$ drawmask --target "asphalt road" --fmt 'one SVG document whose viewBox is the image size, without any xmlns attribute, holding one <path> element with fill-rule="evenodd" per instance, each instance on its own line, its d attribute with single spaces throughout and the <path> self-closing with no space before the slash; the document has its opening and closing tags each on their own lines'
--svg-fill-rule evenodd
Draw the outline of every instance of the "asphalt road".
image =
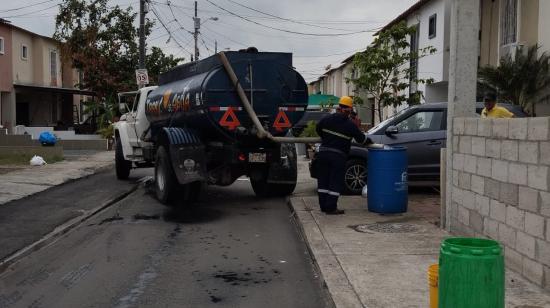
<svg viewBox="0 0 550 308">
<path fill-rule="evenodd" d="M 327 307 L 329 304 L 306 248 L 293 222 L 284 198 L 260 199 L 254 196 L 249 182 L 240 180 L 229 187 L 210 187 L 193 210 L 166 207 L 158 203 L 144 186 L 67 234 L 51 245 L 31 254 L 0 275 L 0 307 L 307 307 Z"/>
</svg>

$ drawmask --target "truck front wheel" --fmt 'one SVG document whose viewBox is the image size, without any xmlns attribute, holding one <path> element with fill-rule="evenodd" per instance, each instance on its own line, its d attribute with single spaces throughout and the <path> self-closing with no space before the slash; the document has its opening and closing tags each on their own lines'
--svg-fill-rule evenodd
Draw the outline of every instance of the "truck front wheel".
<svg viewBox="0 0 550 308">
<path fill-rule="evenodd" d="M 157 198 L 160 202 L 164 204 L 168 204 L 174 201 L 176 195 L 176 191 L 178 184 L 176 177 L 172 168 L 168 152 L 164 146 L 159 146 L 156 154 L 155 173 L 155 190 Z"/>
<path fill-rule="evenodd" d="M 131 167 L 132 169 L 132 162 L 125 159 L 124 156 L 122 146 L 122 144 L 119 137 L 116 138 L 115 151 L 115 166 L 116 174 L 117 178 L 121 180 L 125 180 L 129 178 Z"/>
</svg>

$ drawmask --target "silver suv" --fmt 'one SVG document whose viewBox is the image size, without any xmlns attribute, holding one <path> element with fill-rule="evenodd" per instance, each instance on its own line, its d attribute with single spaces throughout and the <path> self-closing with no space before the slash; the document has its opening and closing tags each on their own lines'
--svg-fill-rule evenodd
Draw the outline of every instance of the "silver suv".
<svg viewBox="0 0 550 308">
<path fill-rule="evenodd" d="M 431 103 L 408 107 L 369 130 L 366 134 L 373 142 L 394 146 L 406 146 L 409 162 L 408 172 L 410 185 L 421 186 L 433 185 L 439 187 L 440 167 L 440 150 L 446 146 L 447 108 L 447 103 Z M 358 146 L 352 146 L 346 163 L 345 182 L 345 194 L 360 194 L 363 187 L 366 183 L 367 170 L 366 163 L 368 156 L 368 150 Z M 524 117 L 528 116 L 518 106 L 507 104 L 498 104 L 514 113 L 515 117 Z M 483 108 L 483 103 L 476 103 L 476 111 L 479 115 Z M 310 173 L 313 178 L 315 173 L 310 166 Z"/>
</svg>

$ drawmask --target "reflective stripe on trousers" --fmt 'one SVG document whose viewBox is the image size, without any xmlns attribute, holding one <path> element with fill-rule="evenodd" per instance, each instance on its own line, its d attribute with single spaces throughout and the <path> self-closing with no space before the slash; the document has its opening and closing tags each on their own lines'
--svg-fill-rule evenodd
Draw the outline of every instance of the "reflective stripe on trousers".
<svg viewBox="0 0 550 308">
<path fill-rule="evenodd" d="M 340 196 L 340 193 L 331 191 L 324 189 L 317 189 L 318 193 L 324 193 L 335 196 Z"/>
</svg>

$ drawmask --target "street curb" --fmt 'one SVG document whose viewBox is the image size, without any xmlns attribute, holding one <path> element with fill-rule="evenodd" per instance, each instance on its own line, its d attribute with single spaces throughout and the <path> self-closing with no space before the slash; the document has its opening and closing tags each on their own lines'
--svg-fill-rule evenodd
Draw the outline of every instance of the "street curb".
<svg viewBox="0 0 550 308">
<path fill-rule="evenodd" d="M 103 203 L 103 204 L 91 210 L 85 212 L 81 215 L 74 218 L 57 227 L 52 231 L 44 236 L 39 240 L 19 250 L 5 259 L 0 261 L 0 274 L 3 274 L 8 268 L 33 252 L 37 251 L 53 243 L 61 236 L 65 234 L 82 223 L 105 209 L 127 197 L 127 196 L 136 191 L 140 184 L 141 183 L 137 183 L 126 191 L 119 194 Z"/>
<path fill-rule="evenodd" d="M 300 197 L 293 198 L 289 196 L 287 204 L 291 211 L 291 216 L 297 227 L 305 243 L 316 270 L 330 299 L 332 306 L 337 308 L 352 307 L 366 307 L 361 303 L 360 299 L 348 279 L 348 285 L 344 286 L 328 276 L 335 276 L 333 275 L 328 275 L 329 269 L 319 264 L 319 258 L 322 255 L 316 256 L 315 254 L 315 250 L 312 246 L 304 228 L 304 224 L 297 215 L 296 207 L 292 200 Z M 340 275 L 347 277 L 338 261 L 338 264 L 331 267 L 333 271 L 336 269 Z M 322 232 L 316 223 L 312 228 L 315 229 L 316 233 L 322 234 Z M 324 243 L 329 247 L 328 243 L 323 237 Z M 331 256 L 337 260 L 333 252 Z M 347 297 L 348 300 L 343 300 L 343 297 Z M 350 306 L 350 301 L 355 303 Z M 315 220 L 315 219 L 312 215 L 312 219 Z M 355 299 L 350 298 L 355 296 Z"/>
<path fill-rule="evenodd" d="M 314 269 L 315 273 L 319 275 L 319 279 L 320 285 L 326 295 L 328 303 L 327 304 L 332 308 L 337 308 L 332 295 L 328 287 L 324 276 L 318 263 L 316 259 L 313 251 L 308 241 L 302 224 L 297 216 L 292 203 L 292 197 L 288 196 L 287 205 L 291 212 L 290 218 L 298 231 L 307 248 L 308 254 L 311 259 Z"/>
</svg>

